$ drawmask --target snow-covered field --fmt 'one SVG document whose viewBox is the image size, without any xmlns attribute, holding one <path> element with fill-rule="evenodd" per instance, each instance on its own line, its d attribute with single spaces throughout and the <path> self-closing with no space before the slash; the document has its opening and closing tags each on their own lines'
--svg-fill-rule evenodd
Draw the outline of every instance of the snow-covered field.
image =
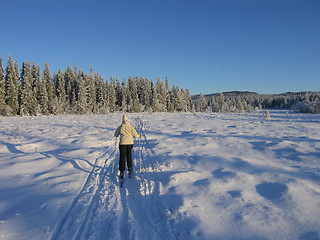
<svg viewBox="0 0 320 240">
<path fill-rule="evenodd" d="M 117 173 L 118 150 L 113 132 L 121 122 L 121 114 L 99 115 L 80 115 L 0 118 L 0 239 L 12 240 L 47 239 L 130 239 L 144 240 L 162 239 L 320 239 L 320 116 L 290 113 L 283 111 L 271 111 L 271 120 L 263 120 L 262 114 L 216 114 L 212 113 L 194 114 L 177 113 L 129 114 L 131 122 L 142 136 L 136 143 L 134 150 L 135 176 L 131 179 L 126 178 L 123 188 L 119 188 Z"/>
</svg>

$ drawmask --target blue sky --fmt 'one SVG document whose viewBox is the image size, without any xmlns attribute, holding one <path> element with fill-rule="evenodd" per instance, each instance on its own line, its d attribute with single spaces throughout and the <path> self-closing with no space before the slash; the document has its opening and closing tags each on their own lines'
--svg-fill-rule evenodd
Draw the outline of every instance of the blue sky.
<svg viewBox="0 0 320 240">
<path fill-rule="evenodd" d="M 24 60 L 43 66 L 47 60 L 52 73 L 59 69 L 65 70 L 69 64 L 89 73 L 90 65 L 107 80 L 112 76 L 118 75 L 120 80 L 133 76 L 144 77 L 156 81 L 159 76 L 163 81 L 167 75 L 171 85 L 175 84 L 184 89 L 189 89 L 192 94 L 221 92 L 234 90 L 245 91 L 254 91 L 260 93 L 280 93 L 288 91 L 320 91 L 320 0 L 314 0 L 111 0 L 0 0 L 1 24 L 0 51 L 4 69 L 9 55 L 21 65 Z"/>
</svg>

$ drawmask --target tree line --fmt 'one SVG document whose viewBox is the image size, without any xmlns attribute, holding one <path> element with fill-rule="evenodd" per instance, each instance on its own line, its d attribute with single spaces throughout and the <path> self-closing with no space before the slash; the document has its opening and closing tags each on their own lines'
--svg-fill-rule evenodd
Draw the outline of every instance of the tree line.
<svg viewBox="0 0 320 240">
<path fill-rule="evenodd" d="M 320 92 L 306 92 L 294 93 L 290 92 L 282 94 L 260 94 L 249 92 L 228 92 L 226 93 L 221 93 L 210 95 L 206 95 L 201 94 L 193 97 L 192 102 L 196 111 L 207 112 L 229 112 L 240 113 L 250 111 L 257 111 L 263 109 L 285 109 L 299 112 L 308 113 L 320 113 Z"/>
<path fill-rule="evenodd" d="M 121 81 L 116 77 L 110 77 L 109 81 L 104 80 L 91 66 L 89 73 L 68 66 L 65 71 L 59 70 L 51 76 L 48 62 L 41 73 L 39 65 L 31 64 L 27 61 L 23 62 L 20 70 L 17 62 L 9 56 L 6 67 L 3 71 L 1 55 L 0 57 L 0 115 L 5 116 L 25 115 L 74 114 L 103 114 L 113 112 L 225 112 L 241 113 L 248 111 L 267 109 L 285 109 L 308 113 L 320 113 L 320 92 L 312 92 L 290 93 L 272 95 L 266 95 L 249 92 L 233 92 L 204 95 L 191 96 L 188 89 L 184 90 L 175 85 L 170 89 L 167 76 L 164 82 L 159 77 L 156 83 L 146 78 L 140 77 L 130 77 Z"/>
<path fill-rule="evenodd" d="M 191 111 L 191 97 L 188 89 L 184 90 L 175 85 L 169 89 L 169 82 L 167 76 L 164 82 L 159 77 L 156 83 L 146 78 L 140 77 L 130 77 L 120 82 L 118 78 L 110 77 L 109 81 L 105 81 L 97 72 L 94 72 L 91 66 L 89 75 L 82 70 L 68 66 L 65 71 L 59 70 L 51 76 L 48 62 L 41 73 L 39 65 L 31 64 L 27 61 L 23 62 L 20 70 L 17 62 L 9 56 L 5 70 L 3 70 L 2 63 L 2 59 L 0 56 L 0 115 L 7 116 L 21 115 L 22 116 L 28 115 L 69 114 L 102 114 L 119 111 L 126 112 L 172 112 Z"/>
</svg>

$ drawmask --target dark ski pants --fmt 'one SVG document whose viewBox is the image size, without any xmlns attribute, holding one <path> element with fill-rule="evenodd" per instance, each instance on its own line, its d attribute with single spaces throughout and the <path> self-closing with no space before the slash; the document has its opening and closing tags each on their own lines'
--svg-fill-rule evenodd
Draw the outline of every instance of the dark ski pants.
<svg viewBox="0 0 320 240">
<path fill-rule="evenodd" d="M 127 166 L 129 169 L 132 168 L 132 155 L 131 151 L 133 147 L 133 145 L 119 145 L 120 155 L 119 164 L 119 168 L 120 172 L 123 172 L 125 169 L 125 160 L 127 160 Z"/>
</svg>

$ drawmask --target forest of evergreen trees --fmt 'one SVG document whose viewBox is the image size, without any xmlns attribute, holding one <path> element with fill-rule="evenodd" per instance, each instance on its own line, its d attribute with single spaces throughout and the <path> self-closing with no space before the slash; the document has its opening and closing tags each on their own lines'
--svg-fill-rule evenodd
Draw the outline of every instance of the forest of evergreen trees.
<svg viewBox="0 0 320 240">
<path fill-rule="evenodd" d="M 0 55 L 0 115 L 5 116 L 25 115 L 74 114 L 103 114 L 113 112 L 231 112 L 239 113 L 254 110 L 267 109 L 286 109 L 309 113 L 320 113 L 320 92 L 289 93 L 276 95 L 264 95 L 247 92 L 235 92 L 215 94 L 206 96 L 202 94 L 191 97 L 188 90 L 180 89 L 177 85 L 170 88 L 168 78 L 163 81 L 159 78 L 156 83 L 143 77 L 130 77 L 121 81 L 117 78 L 110 77 L 109 81 L 105 80 L 91 68 L 89 74 L 75 68 L 68 67 L 63 73 L 62 69 L 51 75 L 47 62 L 42 73 L 39 65 L 31 64 L 27 61 L 23 62 L 20 70 L 17 62 L 9 55 L 5 70 L 3 70 L 2 59 Z"/>
<path fill-rule="evenodd" d="M 2 59 L 0 56 L 0 115 L 7 116 L 22 115 L 75 114 L 101 114 L 118 111 L 127 112 L 140 112 L 144 111 L 153 112 L 167 112 L 184 111 L 186 112 L 191 110 L 191 97 L 189 91 L 181 89 L 177 86 L 173 86 L 170 90 L 168 78 L 163 82 L 159 77 L 156 83 L 142 77 L 131 77 L 120 82 L 118 78 L 111 77 L 109 81 L 105 81 L 100 75 L 91 69 L 89 74 L 76 68 L 72 69 L 69 65 L 64 72 L 61 70 L 51 75 L 48 63 L 46 63 L 42 74 L 39 65 L 30 64 L 28 61 L 22 63 L 20 72 L 18 64 L 10 55 L 4 72 L 2 65 Z"/>
<path fill-rule="evenodd" d="M 257 111 L 263 109 L 285 109 L 305 113 L 320 113 L 320 92 L 307 92 L 295 93 L 273 94 L 265 95 L 267 94 L 260 94 L 248 92 L 230 92 L 226 93 L 222 93 L 211 95 L 206 96 L 202 94 L 192 97 L 192 103 L 195 107 L 195 111 L 210 112 L 229 112 L 240 113 L 250 111 Z"/>
</svg>

